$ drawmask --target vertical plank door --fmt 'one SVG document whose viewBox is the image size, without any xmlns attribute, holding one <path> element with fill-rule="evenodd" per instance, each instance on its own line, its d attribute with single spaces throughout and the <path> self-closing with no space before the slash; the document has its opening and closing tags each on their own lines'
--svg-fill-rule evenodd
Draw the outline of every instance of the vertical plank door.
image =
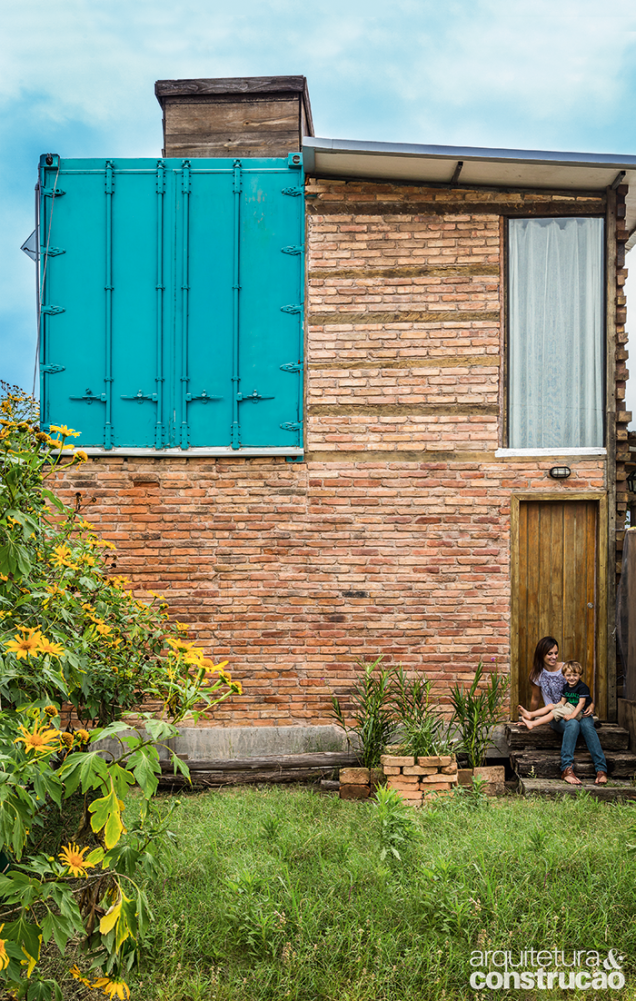
<svg viewBox="0 0 636 1001">
<path fill-rule="evenodd" d="M 584 669 L 583 680 L 588 684 L 596 700 L 595 684 L 597 671 L 597 537 L 598 503 L 590 500 L 566 500 L 562 501 L 522 501 L 519 507 L 519 565 L 517 606 L 518 610 L 517 635 L 511 639 L 517 646 L 519 701 L 527 707 L 531 696 L 529 678 L 535 647 L 539 639 L 546 635 L 555 636 L 559 645 L 559 661 L 578 660 Z M 511 712 L 515 719 L 516 705 Z"/>
</svg>

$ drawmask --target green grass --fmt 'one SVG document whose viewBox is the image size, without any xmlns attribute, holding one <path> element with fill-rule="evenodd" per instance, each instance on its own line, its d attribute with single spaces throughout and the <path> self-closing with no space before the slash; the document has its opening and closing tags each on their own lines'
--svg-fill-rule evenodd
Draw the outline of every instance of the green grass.
<svg viewBox="0 0 636 1001">
<path fill-rule="evenodd" d="M 599 995 L 632 997 L 629 985 L 636 972 L 636 858 L 625 851 L 636 814 L 631 806 L 599 803 L 586 795 L 554 801 L 510 797 L 474 807 L 466 796 L 459 803 L 425 809 L 415 814 L 422 837 L 400 849 L 401 860 L 381 858 L 382 842 L 376 807 L 369 803 L 344 802 L 306 788 L 267 787 L 184 795 L 177 816 L 177 847 L 165 850 L 163 875 L 149 888 L 155 917 L 142 971 L 130 978 L 132 997 L 141 1001 L 274 1001 L 424 1001 L 431 999 L 556 996 L 557 991 L 473 992 L 468 985 L 471 949 L 616 949 L 627 956 L 628 989 Z"/>
</svg>

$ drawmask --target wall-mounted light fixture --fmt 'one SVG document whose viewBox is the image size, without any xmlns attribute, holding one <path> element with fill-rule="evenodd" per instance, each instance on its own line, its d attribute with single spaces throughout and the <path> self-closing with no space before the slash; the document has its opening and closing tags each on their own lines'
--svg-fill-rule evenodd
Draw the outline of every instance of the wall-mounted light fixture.
<svg viewBox="0 0 636 1001">
<path fill-rule="evenodd" d="M 554 479 L 566 479 L 570 477 L 571 473 L 571 469 L 566 466 L 558 466 L 552 467 L 549 471 L 549 476 Z"/>
</svg>

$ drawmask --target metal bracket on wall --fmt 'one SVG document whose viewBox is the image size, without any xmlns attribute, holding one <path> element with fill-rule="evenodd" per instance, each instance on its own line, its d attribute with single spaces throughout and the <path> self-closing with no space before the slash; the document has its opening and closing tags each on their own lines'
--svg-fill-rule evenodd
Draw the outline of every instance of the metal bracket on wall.
<svg viewBox="0 0 636 1001">
<path fill-rule="evenodd" d="M 302 304 L 292 304 L 281 307 L 281 311 L 290 314 L 297 314 L 302 313 L 303 309 Z"/>
<path fill-rule="evenodd" d="M 279 367 L 281 371 L 289 373 L 298 373 L 302 371 L 302 363 L 293 363 L 289 362 L 291 363 L 286 363 L 280 366 Z"/>
<path fill-rule="evenodd" d="M 297 256 L 302 254 L 304 249 L 302 245 L 289 245 L 281 248 L 281 252 L 290 255 Z"/>
<path fill-rule="evenodd" d="M 44 187 L 46 188 L 41 189 L 41 195 L 45 197 L 61 197 L 65 195 L 65 191 L 60 189 L 50 188 Z"/>
<path fill-rule="evenodd" d="M 302 429 L 302 422 L 286 422 L 279 425 L 282 430 L 289 431 L 298 431 Z"/>
<path fill-rule="evenodd" d="M 52 363 L 48 364 L 40 364 L 40 371 L 47 374 L 56 374 L 65 370 L 65 366 L 57 364 Z"/>
<path fill-rule="evenodd" d="M 41 257 L 53 257 L 61 255 L 67 253 L 64 249 L 52 247 L 46 248 L 44 245 L 40 250 Z"/>
<path fill-rule="evenodd" d="M 298 197 L 304 194 L 304 188 L 301 186 L 289 186 L 281 189 L 283 194 L 294 197 Z"/>
<path fill-rule="evenodd" d="M 65 312 L 65 308 L 60 306 L 54 305 L 43 305 L 41 308 L 41 313 L 49 315 L 56 315 Z"/>
</svg>

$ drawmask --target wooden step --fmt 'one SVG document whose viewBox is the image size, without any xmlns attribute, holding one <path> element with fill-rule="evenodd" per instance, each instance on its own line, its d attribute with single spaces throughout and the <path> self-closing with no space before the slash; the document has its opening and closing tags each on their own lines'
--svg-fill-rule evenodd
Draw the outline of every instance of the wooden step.
<svg viewBox="0 0 636 1001">
<path fill-rule="evenodd" d="M 543 725 L 528 731 L 525 727 L 507 724 L 505 728 L 505 735 L 510 751 L 516 751 L 538 749 L 560 749 L 562 736 L 548 725 Z M 629 732 L 616 724 L 612 723 L 603 723 L 601 728 L 597 731 L 603 750 L 607 752 L 618 751 L 627 751 L 629 747 Z M 584 737 L 579 736 L 577 747 L 585 748 Z"/>
<path fill-rule="evenodd" d="M 560 795 L 576 796 L 581 791 L 587 792 L 595 798 L 604 801 L 627 800 L 636 800 L 636 787 L 629 782 L 617 780 L 611 780 L 607 785 L 597 786 L 592 783 L 584 782 L 582 786 L 573 786 L 560 780 L 520 778 L 519 783 L 519 792 L 525 796 L 534 795 L 548 797 L 554 797 Z"/>
<path fill-rule="evenodd" d="M 560 754 L 559 750 L 535 749 L 511 752 L 511 764 L 519 777 L 559 779 L 561 772 Z M 636 775 L 636 754 L 628 752 L 605 752 L 608 766 L 608 775 L 612 778 L 630 780 Z M 594 777 L 595 771 L 590 754 L 584 749 L 575 751 L 574 762 L 574 770 L 579 778 Z"/>
</svg>

